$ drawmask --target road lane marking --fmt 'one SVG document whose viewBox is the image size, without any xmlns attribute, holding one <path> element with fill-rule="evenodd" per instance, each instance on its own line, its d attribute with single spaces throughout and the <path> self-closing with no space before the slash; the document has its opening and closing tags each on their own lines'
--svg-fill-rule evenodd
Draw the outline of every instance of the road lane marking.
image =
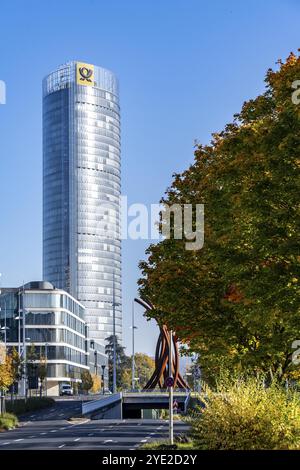
<svg viewBox="0 0 300 470">
<path fill-rule="evenodd" d="M 107 440 L 105 440 L 104 443 L 113 442 L 113 440 L 109 439 Z"/>
<path fill-rule="evenodd" d="M 74 442 L 81 440 L 79 439 L 81 438 L 78 438 L 74 439 Z"/>
<path fill-rule="evenodd" d="M 58 448 L 62 448 L 66 445 L 65 444 L 61 444 L 63 445 L 58 446 Z"/>
<path fill-rule="evenodd" d="M 94 433 L 90 433 L 90 434 L 87 435 L 89 436 L 94 436 Z"/>
<path fill-rule="evenodd" d="M 22 438 L 18 438 L 20 439 L 16 439 L 13 441 L 18 442 L 25 440 Z"/>
<path fill-rule="evenodd" d="M 57 430 L 52 430 L 49 432 L 54 433 L 52 432 L 57 432 Z"/>
<path fill-rule="evenodd" d="M 147 442 L 147 439 L 144 439 L 139 442 Z"/>
<path fill-rule="evenodd" d="M 2 446 L 10 444 L 10 442 L 4 442 L 6 443 L 1 443 Z"/>
</svg>

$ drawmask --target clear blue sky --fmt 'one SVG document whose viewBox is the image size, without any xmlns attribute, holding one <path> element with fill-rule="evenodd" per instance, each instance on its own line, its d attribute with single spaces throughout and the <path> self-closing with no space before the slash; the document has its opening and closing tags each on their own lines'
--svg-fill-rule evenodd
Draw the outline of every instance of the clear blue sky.
<svg viewBox="0 0 300 470">
<path fill-rule="evenodd" d="M 11 0 L 0 5 L 0 79 L 7 83 L 7 104 L 0 107 L 0 196 L 1 200 L 0 237 L 0 269 L 3 286 L 15 286 L 27 281 L 41 278 L 42 249 L 42 185 L 41 80 L 50 71 L 67 60 L 76 59 L 96 64 L 111 69 L 118 75 L 120 82 L 122 117 L 122 148 L 123 194 L 128 196 L 130 202 L 157 203 L 171 180 L 172 173 L 184 170 L 193 160 L 193 139 L 209 142 L 211 132 L 220 130 L 240 108 L 244 100 L 263 92 L 265 71 L 300 46 L 300 6 L 298 0 L 110 0 L 67 0 L 21 1 Z M 130 354 L 131 300 L 136 293 L 136 281 L 139 275 L 138 264 L 148 243 L 144 241 L 126 241 L 123 246 L 124 338 Z M 137 350 L 153 354 L 156 340 L 156 327 L 143 319 L 141 308 L 136 308 L 138 328 Z"/>
</svg>

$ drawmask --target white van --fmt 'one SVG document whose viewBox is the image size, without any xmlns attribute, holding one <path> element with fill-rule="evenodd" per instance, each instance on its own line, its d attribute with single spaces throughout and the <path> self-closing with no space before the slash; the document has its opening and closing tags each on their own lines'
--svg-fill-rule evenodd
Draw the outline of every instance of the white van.
<svg viewBox="0 0 300 470">
<path fill-rule="evenodd" d="M 70 384 L 62 384 L 60 388 L 60 396 L 66 395 L 71 396 L 73 396 L 73 390 Z"/>
</svg>

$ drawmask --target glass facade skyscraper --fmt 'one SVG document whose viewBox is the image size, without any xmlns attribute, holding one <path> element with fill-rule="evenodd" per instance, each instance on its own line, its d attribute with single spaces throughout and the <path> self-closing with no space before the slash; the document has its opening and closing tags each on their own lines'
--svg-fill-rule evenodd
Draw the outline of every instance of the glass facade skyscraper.
<svg viewBox="0 0 300 470">
<path fill-rule="evenodd" d="M 121 288 L 120 181 L 120 116 L 118 82 L 114 74 L 103 68 L 81 62 L 71 61 L 59 67 L 43 80 L 43 278 L 69 293 L 85 306 L 85 319 L 89 326 L 90 337 L 103 344 L 106 337 L 113 333 L 113 301 L 115 305 L 116 323 L 116 334 L 122 338 Z"/>
</svg>

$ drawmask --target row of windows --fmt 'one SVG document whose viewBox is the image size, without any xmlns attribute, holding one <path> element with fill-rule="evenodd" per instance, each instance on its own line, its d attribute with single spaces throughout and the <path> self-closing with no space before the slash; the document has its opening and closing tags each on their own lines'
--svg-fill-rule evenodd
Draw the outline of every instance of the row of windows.
<svg viewBox="0 0 300 470">
<path fill-rule="evenodd" d="M 47 345 L 47 360 L 65 360 L 76 363 L 84 365 L 88 364 L 87 363 L 87 354 L 77 351 L 66 346 L 57 346 Z M 40 346 L 34 345 L 32 349 L 32 354 L 38 357 L 45 355 L 45 348 Z"/>
<path fill-rule="evenodd" d="M 61 342 L 65 343 L 70 344 L 70 346 L 76 347 L 85 351 L 86 347 L 85 339 L 70 331 L 65 329 L 53 329 L 37 328 L 32 329 L 26 329 L 26 333 L 27 337 L 29 337 L 31 342 L 35 343 L 36 342 Z"/>
<path fill-rule="evenodd" d="M 77 319 L 68 313 L 63 311 L 59 312 L 26 312 L 26 325 L 64 325 L 83 335 L 85 334 L 85 323 Z"/>
<path fill-rule="evenodd" d="M 83 318 L 84 314 L 84 309 L 76 302 L 68 296 L 64 294 L 54 293 L 49 294 L 33 293 L 35 294 L 26 292 L 24 302 L 25 308 L 63 308 L 70 311 L 81 318 Z"/>
</svg>

